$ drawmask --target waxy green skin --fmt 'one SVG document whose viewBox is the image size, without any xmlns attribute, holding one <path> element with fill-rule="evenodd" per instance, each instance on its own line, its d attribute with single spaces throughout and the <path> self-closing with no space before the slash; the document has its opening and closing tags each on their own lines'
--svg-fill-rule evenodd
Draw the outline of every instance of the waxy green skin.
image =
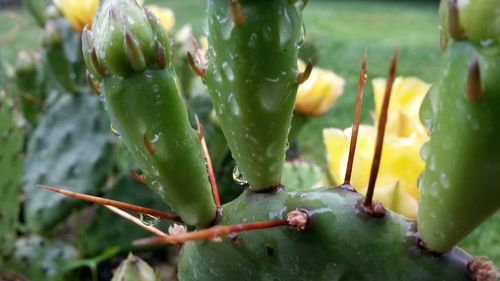
<svg viewBox="0 0 500 281">
<path fill-rule="evenodd" d="M 233 156 L 252 189 L 259 190 L 275 187 L 280 184 L 281 174 L 297 87 L 296 79 L 297 71 L 297 56 L 302 24 L 301 11 L 289 0 L 263 1 L 239 1 L 246 18 L 242 25 L 236 25 L 231 18 L 230 0 L 209 0 L 208 5 L 209 41 L 208 63 L 206 82 L 223 131 Z"/>
<path fill-rule="evenodd" d="M 285 226 L 241 233 L 234 240 L 224 237 L 221 242 L 205 241 L 188 242 L 184 244 L 179 261 L 179 276 L 181 281 L 204 280 L 305 280 L 345 281 L 350 280 L 471 280 L 467 275 L 466 264 L 471 257 L 458 248 L 444 255 L 433 255 L 417 247 L 414 223 L 406 221 L 399 215 L 389 212 L 382 218 L 371 217 L 359 211 L 358 205 L 364 198 L 359 194 L 334 188 L 303 192 L 292 192 L 282 191 L 275 194 L 260 194 L 247 191 L 234 201 L 223 206 L 223 215 L 221 224 L 227 224 L 274 219 L 283 219 L 289 211 L 299 208 L 306 208 L 313 216 L 309 227 L 303 231 L 292 230 Z"/>
<path fill-rule="evenodd" d="M 101 97 L 114 128 L 118 133 L 128 149 L 139 163 L 146 178 L 146 182 L 156 194 L 178 214 L 186 224 L 204 228 L 214 220 L 216 211 L 200 142 L 197 134 L 190 124 L 187 111 L 182 99 L 177 78 L 171 62 L 170 42 L 167 34 L 156 17 L 144 10 L 133 0 L 109 0 L 100 2 L 92 31 L 85 29 L 82 39 L 84 57 L 88 67 L 101 81 Z M 97 54 L 98 64 L 92 60 L 92 46 Z M 96 72 L 97 68 L 103 71 Z"/>
<path fill-rule="evenodd" d="M 1 197 L 0 212 L 1 216 L 0 221 L 0 268 L 3 260 L 2 254 L 9 254 L 14 245 L 18 224 L 18 220 L 21 203 L 20 201 L 21 191 L 21 182 L 23 158 L 22 156 L 23 136 L 17 120 L 19 117 L 15 107 L 14 102 L 4 91 L 0 91 L 0 145 L 2 148 L 0 151 L 0 187 Z"/>
<path fill-rule="evenodd" d="M 178 213 L 186 224 L 200 226 L 206 226 L 212 221 L 215 215 L 215 205 L 213 200 L 199 140 L 196 132 L 190 125 L 186 109 L 179 92 L 177 81 L 171 67 L 164 70 L 154 70 L 150 69 L 130 75 L 126 79 L 112 75 L 102 78 L 102 95 L 104 104 L 113 124 L 116 128 L 128 149 L 139 163 L 146 177 L 148 184 L 174 211 Z M 153 154 L 149 153 L 143 140 L 144 133 L 155 150 Z"/>
<path fill-rule="evenodd" d="M 431 250 L 441 252 L 448 251 L 500 207 L 500 143 L 500 56 L 484 56 L 469 43 L 452 41 L 449 45 L 441 78 L 437 82 L 422 107 L 421 116 L 430 128 L 430 142 L 424 146 L 423 156 L 426 161 L 426 166 L 419 184 L 421 193 L 418 218 L 419 231 L 422 239 Z M 466 84 L 469 66 L 474 58 L 478 59 L 480 67 L 481 81 L 484 89 L 483 96 L 474 102 L 466 94 Z"/>
</svg>

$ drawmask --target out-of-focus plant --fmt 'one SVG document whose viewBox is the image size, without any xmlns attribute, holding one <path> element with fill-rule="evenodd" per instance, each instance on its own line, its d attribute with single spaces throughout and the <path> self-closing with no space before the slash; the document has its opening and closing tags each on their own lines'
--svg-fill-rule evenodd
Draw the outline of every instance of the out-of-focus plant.
<svg viewBox="0 0 500 281">
<path fill-rule="evenodd" d="M 430 87 L 428 83 L 413 77 L 397 77 L 394 82 L 392 97 L 388 112 L 386 135 L 384 143 L 384 152 L 381 159 L 380 168 L 374 198 L 384 203 L 390 209 L 401 214 L 410 219 L 415 219 L 417 215 L 419 193 L 417 187 L 417 180 L 425 165 L 420 156 L 421 147 L 428 139 L 428 132 L 419 120 L 419 109 L 423 99 Z M 348 160 L 352 128 L 342 130 L 333 128 L 323 130 L 324 142 L 326 147 L 329 172 L 333 180 L 337 183 L 342 183 Z M 356 155 L 354 161 L 356 167 L 353 171 L 351 183 L 358 188 L 360 192 L 365 192 L 368 185 L 370 168 L 373 158 L 376 135 L 376 127 L 364 124 L 360 129 Z M 385 91 L 386 79 L 379 78 L 372 81 L 374 90 L 375 104 L 374 120 L 376 125 L 379 121 L 380 112 Z"/>
</svg>

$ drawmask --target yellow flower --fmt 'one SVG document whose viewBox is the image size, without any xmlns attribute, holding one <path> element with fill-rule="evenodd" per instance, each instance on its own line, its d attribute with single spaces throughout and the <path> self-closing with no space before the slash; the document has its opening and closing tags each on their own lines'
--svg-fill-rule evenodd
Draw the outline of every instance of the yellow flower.
<svg viewBox="0 0 500 281">
<path fill-rule="evenodd" d="M 417 136 L 427 139 L 428 134 L 427 130 L 420 121 L 419 116 L 420 106 L 425 95 L 429 90 L 431 85 L 415 77 L 397 77 L 394 82 L 388 114 L 387 127 L 387 132 L 403 137 L 408 137 L 412 134 L 417 134 Z M 375 119 L 378 120 L 384 96 L 386 84 L 386 79 L 380 78 L 372 80 L 374 92 L 375 104 Z"/>
<path fill-rule="evenodd" d="M 323 114 L 330 109 L 335 101 L 342 93 L 345 82 L 343 78 L 331 71 L 315 67 L 312 71 L 310 77 L 304 83 L 299 86 L 295 104 L 295 111 L 296 111 L 308 116 L 315 116 Z M 305 64 L 299 60 L 299 70 L 303 71 L 305 68 Z"/>
<path fill-rule="evenodd" d="M 422 100 L 430 85 L 416 78 L 406 78 L 398 77 L 395 81 L 389 109 L 387 126 L 382 157 L 375 190 L 374 199 L 381 201 L 386 207 L 411 219 L 415 219 L 417 214 L 419 193 L 417 187 L 417 180 L 425 165 L 420 156 L 420 148 L 428 139 L 427 131 L 420 121 L 418 113 Z M 359 132 L 351 184 L 362 194 L 366 193 L 373 156 L 376 138 L 376 127 L 367 125 L 361 125 Z M 352 128 L 342 130 L 333 128 L 323 130 L 323 137 L 327 152 L 328 167 L 333 180 L 339 183 L 343 183 L 348 157 L 351 132 Z M 373 83 L 376 109 L 375 114 L 375 123 L 377 123 L 385 87 L 385 79 L 375 79 Z"/>
<path fill-rule="evenodd" d="M 163 26 L 167 32 L 171 31 L 175 24 L 175 18 L 174 14 L 172 10 L 167 8 L 161 8 L 155 5 L 147 5 L 146 8 L 150 10 L 160 21 Z"/>
<path fill-rule="evenodd" d="M 64 16 L 70 23 L 72 27 L 75 31 L 81 32 L 84 26 L 91 23 L 96 11 L 98 0 L 53 0 L 54 3 L 59 9 Z"/>
</svg>

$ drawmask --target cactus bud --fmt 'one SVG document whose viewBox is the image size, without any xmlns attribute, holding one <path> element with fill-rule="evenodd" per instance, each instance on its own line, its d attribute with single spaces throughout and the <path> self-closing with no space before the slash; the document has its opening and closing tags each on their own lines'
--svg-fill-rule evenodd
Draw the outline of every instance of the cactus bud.
<svg viewBox="0 0 500 281">
<path fill-rule="evenodd" d="M 143 70 L 145 66 L 154 64 L 155 59 L 154 44 L 155 35 L 148 19 L 139 5 L 133 0 L 111 0 L 101 2 L 93 24 L 93 32 L 100 35 L 94 37 L 94 46 L 96 49 L 98 60 L 110 73 L 124 77 L 135 71 Z"/>
<path fill-rule="evenodd" d="M 146 262 L 139 258 L 131 254 L 129 254 L 128 258 L 122 262 L 115 272 L 113 276 L 112 281 L 153 281 L 158 280 L 157 276 L 155 275 L 154 271 Z"/>
</svg>

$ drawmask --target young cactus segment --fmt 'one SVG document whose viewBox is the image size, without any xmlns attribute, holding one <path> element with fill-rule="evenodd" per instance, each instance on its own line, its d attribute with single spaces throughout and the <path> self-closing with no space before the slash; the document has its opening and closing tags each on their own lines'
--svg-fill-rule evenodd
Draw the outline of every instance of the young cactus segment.
<svg viewBox="0 0 500 281">
<path fill-rule="evenodd" d="M 182 219 L 186 224 L 205 227 L 213 221 L 216 211 L 201 146 L 196 131 L 192 128 L 188 118 L 188 114 L 180 93 L 178 81 L 171 62 L 170 43 L 168 36 L 152 13 L 142 10 L 134 0 L 108 0 L 100 3 L 92 32 L 88 30 L 84 32 L 85 59 L 88 66 L 101 80 L 101 97 L 114 127 L 127 147 L 142 167 L 144 175 L 144 180 L 161 199 L 167 203 Z"/>
<path fill-rule="evenodd" d="M 123 261 L 120 265 L 115 271 L 111 280 L 112 281 L 157 281 L 159 280 L 155 274 L 154 270 L 147 263 L 141 259 L 131 254 L 130 253 L 126 260 Z"/>
<path fill-rule="evenodd" d="M 306 229 L 298 231 L 285 227 L 279 227 L 242 232 L 222 238 L 216 243 L 208 240 L 188 242 L 183 245 L 179 265 L 179 278 L 184 281 L 203 280 L 296 280 L 341 281 L 368 280 L 454 280 L 471 280 L 467 274 L 467 263 L 473 258 L 458 248 L 444 255 L 436 256 L 417 247 L 414 224 L 389 211 L 384 218 L 377 219 L 357 211 L 357 206 L 364 200 L 360 194 L 336 188 L 334 189 L 319 189 L 307 192 L 290 192 L 284 191 L 273 194 L 245 192 L 237 199 L 225 205 L 221 225 L 237 224 L 243 221 L 282 220 L 291 211 L 304 209 L 312 216 Z"/>
<path fill-rule="evenodd" d="M 498 186 L 500 171 L 500 167 L 497 163 L 500 158 L 500 150 L 498 143 L 500 136 L 500 113 L 498 109 L 500 105 L 500 83 L 498 79 L 500 72 L 500 56 L 485 56 L 478 52 L 468 42 L 452 42 L 449 46 L 442 76 L 427 98 L 427 103 L 421 112 L 424 122 L 431 117 L 425 114 L 432 111 L 434 121 L 430 123 L 431 139 L 424 149 L 423 155 L 427 163 L 419 184 L 421 191 L 420 207 L 418 218 L 421 237 L 427 247 L 433 251 L 445 252 L 455 245 L 500 207 L 500 191 Z M 481 85 L 482 95 L 472 100 L 466 89 L 478 88 L 470 84 Z M 470 67 L 477 59 L 480 76 L 470 72 L 475 72 L 475 67 Z M 471 81 L 471 79 L 480 79 L 480 81 Z"/>
<path fill-rule="evenodd" d="M 301 10 L 291 1 L 286 0 L 268 1 L 242 1 L 208 0 L 209 43 L 211 47 L 208 53 L 209 61 L 206 74 L 206 82 L 223 131 L 236 162 L 253 190 L 260 191 L 271 189 L 280 184 L 288 134 L 298 85 L 296 81 L 298 47 L 302 27 Z"/>
<path fill-rule="evenodd" d="M 0 267 L 2 263 L 3 255 L 9 254 L 13 247 L 16 236 L 20 208 L 21 204 L 20 200 L 21 192 L 21 179 L 23 163 L 22 153 L 23 139 L 22 133 L 18 124 L 18 113 L 14 105 L 14 102 L 4 91 L 0 90 L 0 147 L 2 148 L 0 152 L 0 191 L 2 195 L 2 202 L 0 205 Z"/>
</svg>

